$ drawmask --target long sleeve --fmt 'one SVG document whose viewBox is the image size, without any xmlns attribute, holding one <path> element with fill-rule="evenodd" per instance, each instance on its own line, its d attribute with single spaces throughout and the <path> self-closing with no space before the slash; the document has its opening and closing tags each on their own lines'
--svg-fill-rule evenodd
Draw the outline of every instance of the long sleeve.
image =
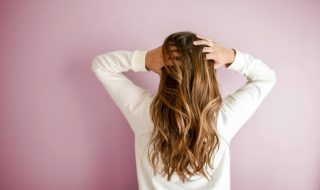
<svg viewBox="0 0 320 190">
<path fill-rule="evenodd" d="M 149 117 L 144 114 L 149 113 L 147 109 L 146 104 L 152 99 L 152 95 L 147 91 L 134 83 L 124 75 L 121 73 L 130 70 L 137 72 L 148 72 L 145 66 L 145 58 L 147 51 L 145 50 L 138 50 L 130 51 L 122 50 L 118 50 L 96 56 L 93 60 L 91 65 L 91 69 L 99 80 L 112 99 L 121 111 L 127 120 L 130 126 L 135 134 L 140 130 L 139 125 L 141 128 L 144 123 L 139 121 Z"/>
<path fill-rule="evenodd" d="M 246 53 L 236 50 L 236 54 L 235 59 L 233 63 L 227 67 L 227 70 L 231 70 L 242 75 L 246 77 L 247 81 L 241 88 L 237 89 L 234 93 L 230 94 L 223 98 L 222 105 L 218 118 L 218 130 L 223 137 L 229 142 L 231 141 L 234 136 L 238 131 L 244 124 L 253 114 L 266 96 L 271 90 L 276 83 L 276 76 L 275 72 L 264 63 L 261 59 L 257 59 L 250 55 Z"/>
</svg>

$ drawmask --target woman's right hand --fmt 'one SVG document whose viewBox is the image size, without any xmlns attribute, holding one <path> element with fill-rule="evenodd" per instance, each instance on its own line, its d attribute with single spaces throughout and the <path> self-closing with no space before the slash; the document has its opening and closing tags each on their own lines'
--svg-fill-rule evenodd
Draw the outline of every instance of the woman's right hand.
<svg viewBox="0 0 320 190">
<path fill-rule="evenodd" d="M 213 60 L 215 63 L 214 68 L 216 69 L 225 65 L 225 67 L 227 67 L 232 63 L 233 63 L 236 53 L 237 52 L 233 49 L 231 49 L 224 47 L 221 45 L 213 41 L 209 38 L 201 35 L 200 34 L 196 34 L 197 37 L 201 39 L 202 40 L 197 40 L 192 43 L 195 45 L 206 45 L 210 47 L 204 47 L 203 52 L 206 53 L 206 59 L 209 60 Z"/>
</svg>

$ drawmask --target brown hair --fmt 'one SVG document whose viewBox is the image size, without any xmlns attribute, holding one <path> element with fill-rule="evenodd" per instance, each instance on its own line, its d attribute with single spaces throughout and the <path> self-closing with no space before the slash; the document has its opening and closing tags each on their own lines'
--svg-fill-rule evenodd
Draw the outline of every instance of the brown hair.
<svg viewBox="0 0 320 190">
<path fill-rule="evenodd" d="M 164 41 L 162 48 L 162 52 L 165 66 L 161 68 L 161 76 L 158 91 L 151 104 L 150 109 L 150 113 L 154 126 L 148 146 L 148 157 L 155 175 L 160 158 L 163 164 L 161 172 L 162 176 L 167 176 L 168 182 L 175 171 L 179 177 L 183 182 L 193 175 L 201 174 L 209 180 L 204 168 L 207 163 L 213 169 L 212 162 L 215 154 L 214 150 L 219 149 L 219 140 L 216 127 L 217 112 L 220 108 L 222 101 L 216 78 L 216 71 L 212 60 L 206 60 L 205 53 L 202 52 L 204 45 L 193 45 L 192 41 L 199 40 L 194 33 L 187 31 L 172 33 Z M 176 46 L 180 56 L 176 60 L 173 56 L 172 46 Z M 173 64 L 169 64 L 169 60 L 172 60 Z"/>
</svg>

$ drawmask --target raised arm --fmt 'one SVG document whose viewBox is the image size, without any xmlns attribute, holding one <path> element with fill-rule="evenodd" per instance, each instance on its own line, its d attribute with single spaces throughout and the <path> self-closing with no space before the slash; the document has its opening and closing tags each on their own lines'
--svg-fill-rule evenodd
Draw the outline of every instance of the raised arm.
<svg viewBox="0 0 320 190">
<path fill-rule="evenodd" d="M 243 125 L 252 115 L 275 84 L 276 82 L 276 77 L 275 72 L 266 65 L 261 59 L 257 59 L 247 53 L 242 52 L 236 49 L 229 49 L 211 40 L 210 38 L 197 34 L 197 37 L 202 40 L 192 42 L 196 45 L 208 45 L 202 51 L 207 53 L 206 57 L 215 61 L 215 69 L 224 66 L 228 69 L 243 75 L 247 78 L 247 82 L 233 93 L 228 95 L 223 99 L 221 108 L 218 115 L 217 122 L 218 132 L 229 142 Z"/>
<path fill-rule="evenodd" d="M 234 62 L 227 67 L 228 70 L 231 70 L 242 75 L 246 77 L 247 81 L 241 88 L 237 89 L 234 93 L 230 94 L 223 98 L 222 107 L 219 114 L 218 119 L 218 129 L 223 137 L 230 142 L 234 136 L 238 131 L 244 124 L 253 114 L 272 88 L 276 83 L 276 76 L 275 72 L 264 63 L 261 59 L 257 59 L 247 53 L 236 50 L 236 54 Z"/>
<path fill-rule="evenodd" d="M 132 51 L 118 50 L 99 55 L 94 58 L 91 65 L 91 69 L 115 103 L 119 108 L 129 123 L 133 131 L 136 133 L 140 130 L 139 127 L 143 127 L 138 122 L 139 118 L 143 119 L 146 118 L 145 113 L 147 112 L 145 104 L 152 99 L 152 95 L 147 91 L 139 86 L 136 85 L 121 72 L 123 72 L 131 70 L 137 72 L 148 72 L 145 66 L 145 60 L 147 52 L 146 50 L 138 50 Z"/>
</svg>

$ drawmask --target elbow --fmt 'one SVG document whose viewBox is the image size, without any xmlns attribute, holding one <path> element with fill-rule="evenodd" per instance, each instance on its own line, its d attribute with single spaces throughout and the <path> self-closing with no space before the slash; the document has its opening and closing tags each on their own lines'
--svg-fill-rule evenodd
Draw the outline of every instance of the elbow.
<svg viewBox="0 0 320 190">
<path fill-rule="evenodd" d="M 275 83 L 277 83 L 277 76 L 274 70 L 272 72 L 272 81 Z"/>
<path fill-rule="evenodd" d="M 268 81 L 273 83 L 274 86 L 277 82 L 277 76 L 274 70 L 271 70 L 269 77 L 268 76 Z"/>
<path fill-rule="evenodd" d="M 94 57 L 91 63 L 91 71 L 93 72 L 97 72 L 98 71 L 100 66 L 99 67 L 100 64 L 100 62 L 97 55 L 96 57 Z"/>
</svg>

